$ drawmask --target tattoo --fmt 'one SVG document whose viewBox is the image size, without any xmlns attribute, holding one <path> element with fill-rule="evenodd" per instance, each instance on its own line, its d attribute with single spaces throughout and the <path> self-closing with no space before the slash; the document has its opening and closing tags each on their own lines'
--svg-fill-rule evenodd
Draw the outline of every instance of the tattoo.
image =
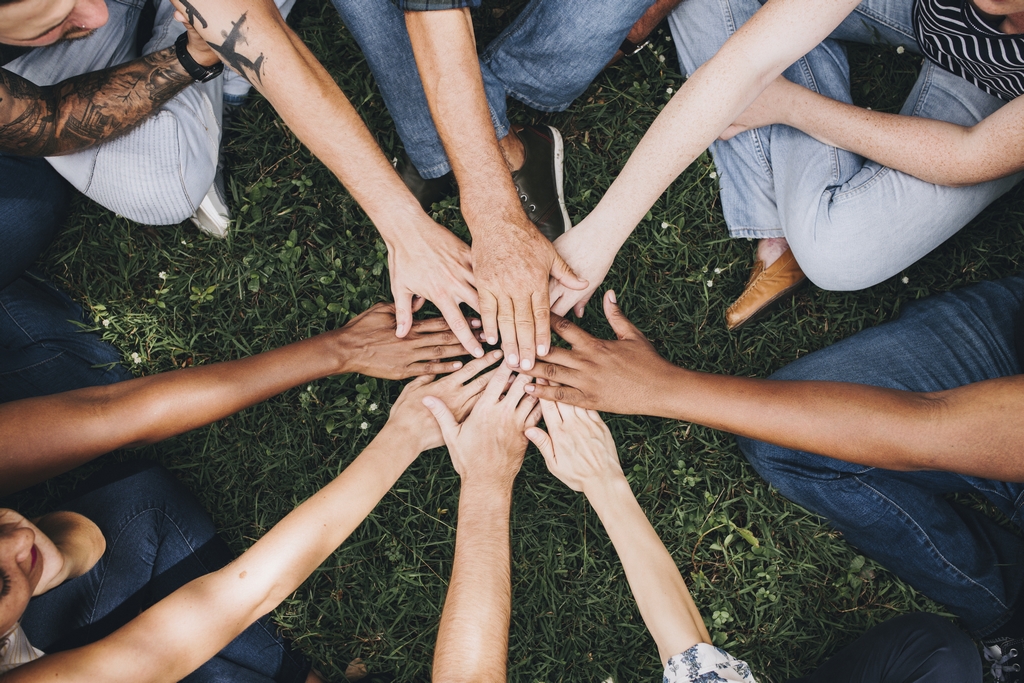
<svg viewBox="0 0 1024 683">
<path fill-rule="evenodd" d="M 242 14 L 237 22 L 232 22 L 232 30 L 228 32 L 222 30 L 221 34 L 225 41 L 220 45 L 209 43 L 210 47 L 220 55 L 225 63 L 253 84 L 253 79 L 262 85 L 261 74 L 264 61 L 264 56 L 262 51 L 254 61 L 236 51 L 238 43 L 248 44 L 247 37 L 247 31 L 243 29 L 247 16 L 247 12 Z"/>
<path fill-rule="evenodd" d="M 173 46 L 121 65 L 71 78 L 52 86 L 41 87 L 5 70 L 0 70 L 0 93 L 7 96 L 0 99 L 0 152 L 24 156 L 54 156 L 82 150 L 125 133 L 194 81 L 179 64 Z"/>
<path fill-rule="evenodd" d="M 186 0 L 179 0 L 186 10 L 186 17 L 189 23 L 195 27 L 195 23 L 194 19 L 198 19 L 203 29 L 208 28 L 208 24 L 201 14 Z"/>
</svg>

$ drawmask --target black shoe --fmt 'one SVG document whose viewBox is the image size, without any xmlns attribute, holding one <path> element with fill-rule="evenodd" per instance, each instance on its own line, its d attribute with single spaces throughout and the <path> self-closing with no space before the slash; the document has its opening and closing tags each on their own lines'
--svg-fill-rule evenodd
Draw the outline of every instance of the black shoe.
<svg viewBox="0 0 1024 683">
<path fill-rule="evenodd" d="M 545 237 L 553 241 L 572 226 L 564 203 L 563 184 L 563 169 L 564 155 L 561 135 L 555 128 L 548 126 L 515 126 L 510 132 L 518 137 L 523 144 L 525 157 L 522 167 L 511 175 L 527 215 Z"/>
<path fill-rule="evenodd" d="M 992 663 L 991 668 L 992 675 L 997 683 L 1021 683 L 1024 679 L 1021 669 L 1021 663 L 1024 659 L 1021 655 L 1024 651 L 1024 638 L 999 637 L 982 640 L 984 660 Z"/>
<path fill-rule="evenodd" d="M 450 171 L 441 177 L 430 179 L 425 179 L 421 177 L 406 153 L 402 152 L 396 163 L 396 170 L 407 187 L 418 201 L 425 212 L 430 213 L 433 205 L 453 195 L 456 189 L 454 174 Z"/>
</svg>

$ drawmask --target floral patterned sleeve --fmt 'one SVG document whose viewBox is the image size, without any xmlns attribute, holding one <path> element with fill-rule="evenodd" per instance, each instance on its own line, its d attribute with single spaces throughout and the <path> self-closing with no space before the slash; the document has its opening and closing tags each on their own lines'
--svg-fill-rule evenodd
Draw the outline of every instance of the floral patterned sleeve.
<svg viewBox="0 0 1024 683">
<path fill-rule="evenodd" d="M 705 643 L 700 643 L 679 654 L 674 656 L 669 660 L 664 673 L 663 683 L 757 683 L 746 663 L 731 656 L 723 650 Z"/>
</svg>

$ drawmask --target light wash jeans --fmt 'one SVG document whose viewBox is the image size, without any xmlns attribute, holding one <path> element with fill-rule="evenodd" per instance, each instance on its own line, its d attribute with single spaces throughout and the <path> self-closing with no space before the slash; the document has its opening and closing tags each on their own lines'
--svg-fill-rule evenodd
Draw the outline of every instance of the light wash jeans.
<svg viewBox="0 0 1024 683">
<path fill-rule="evenodd" d="M 773 125 L 743 133 L 727 142 L 714 142 L 711 149 L 719 175 L 723 210 L 730 236 L 755 238 L 786 237 L 801 268 L 817 286 L 831 290 L 854 290 L 872 286 L 908 267 L 958 231 L 992 201 L 1010 189 L 1024 174 L 962 188 L 938 186 L 883 166 L 852 153 L 823 144 L 789 126 Z M 919 52 L 914 36 L 911 16 L 913 0 L 864 0 L 830 37 L 785 71 L 786 78 L 834 99 L 851 103 L 849 68 L 844 50 L 837 40 L 905 46 L 910 52 Z M 757 0 L 685 0 L 669 18 L 682 67 L 689 75 L 713 55 L 729 36 L 762 6 Z M 997 110 L 1004 102 L 926 60 L 918 79 L 901 113 L 971 126 Z"/>
<path fill-rule="evenodd" d="M 949 493 L 981 494 L 1019 528 L 1024 528 L 1024 485 L 934 471 L 899 472 L 845 462 L 739 437 L 739 446 L 758 473 L 789 499 L 828 520 L 853 545 L 924 594 L 950 608 L 976 636 L 987 636 L 1007 621 L 1024 596 L 1024 540 L 982 513 L 948 500 Z M 1015 347 L 1015 322 L 1024 305 L 1024 276 L 1019 275 L 939 294 L 905 306 L 899 319 L 863 331 L 836 344 L 803 357 L 772 375 L 772 380 L 818 380 L 848 382 L 916 392 L 939 391 L 1024 372 Z"/>
<path fill-rule="evenodd" d="M 564 110 L 581 94 L 610 60 L 634 24 L 655 0 L 533 0 L 480 56 L 480 65 L 491 115 L 498 139 L 506 137 L 510 127 L 506 111 L 506 96 L 510 96 L 535 109 L 548 112 Z M 403 13 L 389 0 L 331 0 L 366 57 L 408 155 L 422 178 L 437 178 L 448 172 L 451 168 L 430 113 L 406 29 Z"/>
<path fill-rule="evenodd" d="M 47 158 L 51 165 L 78 190 L 106 208 L 139 223 L 154 225 L 177 224 L 192 215 L 212 186 L 216 171 L 221 137 L 223 97 L 226 88 L 232 102 L 244 97 L 248 84 L 240 77 L 225 70 L 225 76 L 187 87 L 144 122 L 125 135 L 75 154 Z M 38 85 L 50 85 L 77 75 L 114 66 L 141 56 L 136 49 L 137 25 L 145 0 L 106 0 L 110 16 L 106 24 L 87 38 L 34 49 L 3 67 Z M 146 54 L 171 46 L 185 28 L 173 18 L 174 10 L 169 0 L 158 0 L 153 34 L 141 53 Z M 296 0 L 276 0 L 285 16 Z"/>
</svg>

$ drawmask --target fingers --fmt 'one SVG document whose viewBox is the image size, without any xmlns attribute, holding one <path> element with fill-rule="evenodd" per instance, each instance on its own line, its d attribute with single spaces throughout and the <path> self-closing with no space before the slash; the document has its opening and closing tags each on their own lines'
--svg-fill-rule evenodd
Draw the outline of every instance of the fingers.
<svg viewBox="0 0 1024 683">
<path fill-rule="evenodd" d="M 520 407 L 525 404 L 529 404 L 530 408 L 530 411 L 525 420 L 524 423 L 527 428 L 535 427 L 539 422 L 542 416 L 542 411 L 538 401 L 524 400 Z"/>
<path fill-rule="evenodd" d="M 528 372 L 524 371 L 524 374 L 528 374 L 533 377 L 540 378 L 560 384 L 575 384 L 574 380 L 576 373 L 575 369 L 568 368 L 556 363 L 540 362 L 533 369 Z M 533 393 L 530 387 L 526 387 L 529 393 Z"/>
<path fill-rule="evenodd" d="M 484 353 L 482 346 L 476 339 L 472 329 L 457 304 L 449 303 L 444 305 L 437 305 L 444 319 L 466 351 L 476 358 L 482 357 Z"/>
<path fill-rule="evenodd" d="M 479 293 L 479 306 L 476 310 L 480 312 L 484 336 L 488 344 L 493 345 L 497 344 L 499 331 L 497 319 L 498 311 L 498 303 L 494 296 L 488 291 L 483 291 Z"/>
<path fill-rule="evenodd" d="M 561 427 L 563 421 L 556 402 L 545 399 L 541 399 L 540 403 L 544 420 L 547 425 L 549 430 L 555 430 Z"/>
<path fill-rule="evenodd" d="M 550 313 L 547 292 L 539 291 L 532 294 L 532 320 L 535 332 L 536 356 L 541 357 L 546 355 L 550 347 Z M 525 370 L 533 366 L 531 361 L 530 366 L 522 365 Z"/>
<path fill-rule="evenodd" d="M 416 295 L 412 298 L 412 312 L 415 313 L 419 311 L 426 303 L 426 298 Z"/>
<path fill-rule="evenodd" d="M 414 363 L 407 367 L 411 376 L 417 376 L 428 375 L 432 377 L 439 374 L 446 374 L 454 372 L 462 368 L 463 364 L 461 361 L 448 361 L 444 362 L 434 362 Z"/>
<path fill-rule="evenodd" d="M 524 374 L 520 373 L 515 379 L 507 390 L 503 401 L 509 401 L 511 406 L 518 406 L 522 398 L 526 395 L 525 388 L 528 384 L 532 383 L 532 378 Z"/>
<path fill-rule="evenodd" d="M 585 344 L 595 338 L 564 317 L 556 315 L 551 315 L 551 327 L 560 337 L 568 342 L 574 347 L 581 344 Z"/>
<path fill-rule="evenodd" d="M 412 302 L 413 294 L 407 290 L 402 290 L 397 292 L 393 292 L 395 299 L 396 336 L 402 338 L 411 330 L 412 324 Z"/>
<path fill-rule="evenodd" d="M 520 362 L 519 349 L 516 336 L 515 308 L 511 299 L 504 299 L 499 305 L 499 309 L 497 313 L 497 324 L 503 349 L 505 353 L 506 362 L 513 367 L 518 367 Z"/>
<path fill-rule="evenodd" d="M 536 336 L 534 326 L 534 300 L 532 296 L 527 299 L 518 299 L 513 301 L 513 308 L 515 316 L 516 338 L 520 358 L 519 367 L 528 369 L 533 366 L 536 356 Z"/>
<path fill-rule="evenodd" d="M 587 403 L 585 395 L 578 389 L 567 386 L 545 386 L 536 384 L 532 384 L 525 387 L 528 393 L 540 399 L 574 405 L 583 405 Z M 545 421 L 548 417 L 545 413 Z"/>
<path fill-rule="evenodd" d="M 506 363 L 502 363 L 493 373 L 489 380 L 481 398 L 491 404 L 495 404 L 499 401 L 511 375 L 514 370 Z"/>
<path fill-rule="evenodd" d="M 444 317 L 433 317 L 414 321 L 412 324 L 412 332 L 423 335 L 451 330 L 447 321 Z"/>
<path fill-rule="evenodd" d="M 609 290 L 604 297 L 604 311 L 609 323 L 619 340 L 632 339 L 641 339 L 646 337 L 624 315 L 617 304 L 616 296 L 614 290 Z"/>
<path fill-rule="evenodd" d="M 423 404 L 432 414 L 440 427 L 446 443 L 451 444 L 458 434 L 459 426 L 454 416 L 443 401 L 433 396 L 428 396 L 423 398 Z"/>
<path fill-rule="evenodd" d="M 526 437 L 535 445 L 545 459 L 548 464 L 549 469 L 553 466 L 555 457 L 553 444 L 551 439 L 545 431 L 535 426 L 526 429 L 525 433 Z"/>
<path fill-rule="evenodd" d="M 468 381 L 487 368 L 502 358 L 502 350 L 494 350 L 481 358 L 470 361 L 463 368 L 444 379 L 444 381 L 456 382 L 462 384 Z"/>
<path fill-rule="evenodd" d="M 577 319 L 581 319 L 584 315 L 585 307 L 589 300 L 589 296 L 587 299 L 581 301 L 576 304 L 573 309 L 575 315 Z"/>
<path fill-rule="evenodd" d="M 578 290 L 584 289 L 590 284 L 587 280 L 580 278 L 556 252 L 552 264 L 551 271 L 551 276 L 557 281 L 569 289 Z"/>
</svg>

